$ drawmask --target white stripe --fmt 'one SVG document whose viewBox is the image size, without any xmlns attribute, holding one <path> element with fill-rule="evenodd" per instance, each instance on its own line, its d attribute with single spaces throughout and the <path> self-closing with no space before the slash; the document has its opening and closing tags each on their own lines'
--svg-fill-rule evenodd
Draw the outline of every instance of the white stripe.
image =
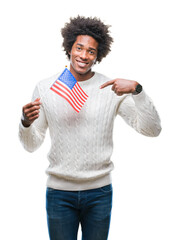
<svg viewBox="0 0 180 240">
<path fill-rule="evenodd" d="M 77 101 L 79 101 L 80 102 L 80 104 L 84 104 L 85 100 L 80 98 L 81 96 L 79 96 L 77 92 L 75 92 L 75 89 L 76 87 L 75 87 L 72 89 L 72 93 L 74 94 L 77 99 Z M 82 102 L 82 103 L 81 103 Z"/>
<path fill-rule="evenodd" d="M 64 89 L 63 90 L 67 93 L 64 93 L 60 90 L 55 87 L 55 83 L 52 87 L 53 89 L 60 93 L 67 98 L 69 98 L 67 99 L 71 102 L 75 109 L 79 110 L 78 111 L 82 108 L 82 104 L 80 107 L 80 105 L 76 103 L 77 106 L 76 107 L 72 101 L 69 96 L 71 95 Z M 57 86 L 61 89 L 62 89 L 58 84 Z"/>
<path fill-rule="evenodd" d="M 70 100 L 68 96 L 57 89 L 53 87 L 50 87 L 54 89 L 62 95 L 66 97 L 71 103 L 75 109 L 79 112 L 81 109 L 81 108 L 76 107 L 72 101 L 71 102 L 71 98 Z M 66 98 L 65 100 L 67 101 Z"/>
<path fill-rule="evenodd" d="M 83 105 L 85 101 L 81 100 L 79 96 L 78 96 L 76 92 L 75 93 L 73 88 L 71 91 L 71 95 L 72 93 L 74 100 L 75 98 L 78 103 L 78 105 L 83 106 Z M 76 86 L 72 87 L 75 88 L 75 87 Z M 81 102 L 82 102 L 82 103 L 81 104 Z"/>
<path fill-rule="evenodd" d="M 86 98 L 77 84 L 75 87 L 75 88 L 77 92 L 82 98 L 84 102 L 87 100 L 87 96 Z"/>
<path fill-rule="evenodd" d="M 76 84 L 77 87 L 85 99 L 87 99 L 87 97 L 82 90 L 82 89 L 79 84 Z"/>
<path fill-rule="evenodd" d="M 57 82 L 58 82 L 63 85 L 63 86 L 67 88 L 71 91 L 71 90 L 66 84 L 62 82 L 58 79 L 57 80 L 54 84 Z"/>
<path fill-rule="evenodd" d="M 69 90 L 71 93 L 71 94 L 65 89 L 59 85 L 58 84 L 57 85 L 55 81 L 54 86 L 58 86 L 59 88 L 64 90 L 67 94 L 68 95 L 72 97 L 72 98 L 78 106 L 82 107 L 84 103 L 85 101 L 84 102 L 82 101 L 84 100 L 80 100 L 83 102 L 82 104 L 77 97 L 75 93 L 74 95 L 74 92 L 67 86 L 60 81 L 59 81 L 62 85 L 69 89 Z"/>
<path fill-rule="evenodd" d="M 77 94 L 78 92 L 79 94 L 83 99 L 84 100 L 80 100 L 85 102 L 87 99 L 87 98 L 84 94 L 80 86 L 76 83 L 73 88 L 77 90 Z M 72 91 L 66 84 L 62 82 L 58 79 L 56 80 L 63 85 L 63 86 L 67 88 L 71 91 Z M 54 85 L 56 83 L 55 81 Z"/>
</svg>

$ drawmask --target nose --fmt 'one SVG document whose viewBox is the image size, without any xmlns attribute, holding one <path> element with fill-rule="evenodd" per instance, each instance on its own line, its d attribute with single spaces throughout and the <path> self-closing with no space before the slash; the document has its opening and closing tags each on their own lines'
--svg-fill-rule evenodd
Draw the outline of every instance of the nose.
<svg viewBox="0 0 180 240">
<path fill-rule="evenodd" d="M 80 58 L 85 60 L 89 57 L 87 57 L 87 53 L 84 49 L 82 52 L 81 50 L 80 57 Z"/>
</svg>

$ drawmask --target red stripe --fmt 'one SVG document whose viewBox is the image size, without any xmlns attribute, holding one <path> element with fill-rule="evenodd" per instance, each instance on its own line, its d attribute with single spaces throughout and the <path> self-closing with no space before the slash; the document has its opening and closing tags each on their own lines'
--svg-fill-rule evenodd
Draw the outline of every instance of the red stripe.
<svg viewBox="0 0 180 240">
<path fill-rule="evenodd" d="M 85 102 L 85 99 L 83 99 L 81 93 L 80 95 L 78 91 L 77 90 L 77 89 L 75 85 L 72 90 L 76 97 L 80 99 L 79 100 L 81 103 L 82 101 Z"/>
<path fill-rule="evenodd" d="M 62 84 L 60 83 L 62 82 L 56 81 L 58 82 L 54 82 L 56 83 L 68 91 L 68 92 L 76 101 L 78 105 L 82 106 L 84 103 L 85 102 L 84 99 L 80 98 L 83 100 L 81 102 L 80 100 L 74 92 L 72 88 L 71 92 L 67 87 Z M 72 93 L 72 91 L 75 95 L 75 98 Z M 80 103 L 78 103 L 79 100 Z"/>
<path fill-rule="evenodd" d="M 77 84 L 76 87 L 77 92 L 80 94 L 84 101 L 85 100 L 87 99 L 83 92 L 84 91 L 80 91 L 82 90 L 80 86 Z"/>
<path fill-rule="evenodd" d="M 64 94 L 66 94 L 77 108 L 80 109 L 82 106 L 80 106 L 77 102 L 75 102 L 77 100 L 73 98 L 72 100 L 72 95 L 71 95 L 71 92 L 69 91 L 68 92 L 70 93 L 71 96 L 68 95 L 65 91 L 54 84 L 53 86 L 59 90 L 59 91 L 63 92 Z M 78 105 L 77 104 L 78 104 Z M 79 105 L 79 106 L 78 106 Z"/>
<path fill-rule="evenodd" d="M 76 91 L 79 96 L 81 96 L 81 99 L 84 101 L 88 100 L 87 99 L 81 92 L 78 88 L 78 86 L 76 86 Z"/>
<path fill-rule="evenodd" d="M 79 90 L 77 84 L 76 86 L 75 84 L 74 89 L 79 97 L 81 98 L 81 100 L 85 102 L 87 99 L 88 98 L 85 98 L 80 90 L 80 88 Z"/>
<path fill-rule="evenodd" d="M 76 83 L 77 85 L 85 96 L 86 99 L 88 96 L 83 90 L 80 86 L 78 82 Z"/>
<path fill-rule="evenodd" d="M 65 89 L 70 93 L 70 90 L 65 86 L 58 81 L 57 81 L 53 84 L 57 84 L 56 83 Z"/>
<path fill-rule="evenodd" d="M 68 98 L 67 98 L 63 95 L 51 87 L 50 89 L 62 97 L 66 100 L 67 100 L 70 105 L 72 106 L 75 111 L 79 113 L 80 110 L 78 111 L 71 102 L 70 102 Z"/>
</svg>

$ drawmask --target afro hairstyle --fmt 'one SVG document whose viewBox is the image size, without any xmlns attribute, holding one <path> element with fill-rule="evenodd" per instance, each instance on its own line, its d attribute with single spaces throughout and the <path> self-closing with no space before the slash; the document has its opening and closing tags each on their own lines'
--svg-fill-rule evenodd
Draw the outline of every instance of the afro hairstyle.
<svg viewBox="0 0 180 240">
<path fill-rule="evenodd" d="M 70 22 L 65 24 L 64 28 L 61 29 L 61 33 L 64 40 L 62 45 L 66 54 L 69 60 L 70 58 L 69 52 L 71 51 L 73 45 L 76 40 L 77 36 L 82 35 L 88 35 L 94 38 L 98 43 L 98 47 L 97 62 L 99 62 L 100 63 L 103 58 L 111 51 L 111 45 L 114 39 L 110 36 L 109 31 L 109 25 L 105 25 L 101 20 L 95 17 L 94 18 L 90 17 L 85 18 L 85 17 L 78 16 L 75 18 L 70 18 Z"/>
</svg>

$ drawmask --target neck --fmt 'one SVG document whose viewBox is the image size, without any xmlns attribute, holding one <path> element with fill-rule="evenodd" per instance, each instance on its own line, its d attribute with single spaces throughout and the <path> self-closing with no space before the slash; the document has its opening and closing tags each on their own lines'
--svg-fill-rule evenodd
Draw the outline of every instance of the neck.
<svg viewBox="0 0 180 240">
<path fill-rule="evenodd" d="M 73 75 L 77 81 L 85 81 L 91 78 L 94 74 L 95 73 L 91 71 L 91 68 L 87 73 L 81 74 L 76 72 L 70 64 L 70 71 Z"/>
</svg>

